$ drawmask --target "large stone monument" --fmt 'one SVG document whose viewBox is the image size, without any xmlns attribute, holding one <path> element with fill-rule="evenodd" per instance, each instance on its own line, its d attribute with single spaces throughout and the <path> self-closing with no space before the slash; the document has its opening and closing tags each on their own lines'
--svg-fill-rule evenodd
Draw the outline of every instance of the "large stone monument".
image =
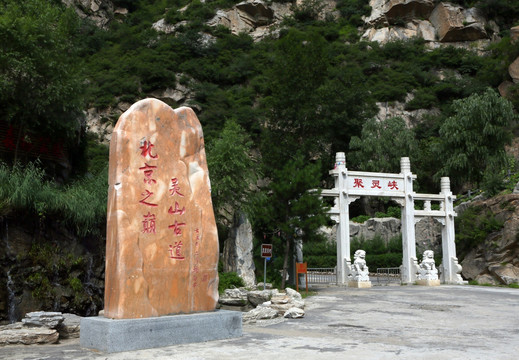
<svg viewBox="0 0 519 360">
<path fill-rule="evenodd" d="M 100 318 L 93 328 L 111 329 L 101 337 L 102 345 L 96 347 L 84 332 L 84 323 L 81 324 L 82 345 L 110 352 L 152 347 L 148 340 L 140 348 L 136 344 L 144 331 L 154 332 L 154 338 L 162 338 L 156 333 L 165 329 L 163 338 L 173 338 L 165 343 L 162 339 L 157 347 L 184 342 L 202 341 L 241 335 L 241 315 L 239 328 L 230 332 L 218 328 L 219 321 L 227 317 L 221 327 L 227 326 L 226 321 L 236 322 L 234 312 L 214 312 L 218 298 L 218 239 L 211 199 L 202 128 L 194 112 L 189 108 L 173 109 L 157 99 L 146 99 L 136 103 L 120 117 L 114 129 L 110 145 L 104 318 Z M 118 332 L 126 339 L 130 335 L 136 337 L 125 347 L 112 344 L 119 339 L 106 340 L 107 335 Z M 169 324 L 174 324 L 173 328 L 182 334 L 170 333 Z M 178 315 L 196 313 L 195 319 Z M 204 322 L 208 336 L 196 337 L 204 331 Z M 125 319 L 149 319 L 142 323 Z M 126 329 L 133 329 L 131 334 L 126 334 Z M 189 339 L 189 333 L 198 335 Z"/>
</svg>

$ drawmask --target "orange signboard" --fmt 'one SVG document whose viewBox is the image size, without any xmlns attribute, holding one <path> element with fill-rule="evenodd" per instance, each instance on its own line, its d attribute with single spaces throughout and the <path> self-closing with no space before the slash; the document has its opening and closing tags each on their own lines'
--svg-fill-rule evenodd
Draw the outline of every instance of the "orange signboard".
<svg viewBox="0 0 519 360">
<path fill-rule="evenodd" d="M 296 290 L 299 291 L 298 287 L 299 285 L 299 274 L 305 274 L 306 288 L 306 292 L 308 292 L 308 281 L 307 268 L 307 264 L 306 262 L 304 263 L 296 263 Z"/>
</svg>

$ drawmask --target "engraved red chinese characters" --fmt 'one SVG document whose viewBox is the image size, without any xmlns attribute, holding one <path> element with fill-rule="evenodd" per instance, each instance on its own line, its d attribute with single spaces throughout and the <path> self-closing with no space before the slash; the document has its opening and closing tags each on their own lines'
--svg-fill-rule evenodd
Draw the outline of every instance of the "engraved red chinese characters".
<svg viewBox="0 0 519 360">
<path fill-rule="evenodd" d="M 218 297 L 217 286 L 218 239 L 210 195 L 210 187 L 201 126 L 193 111 L 188 108 L 171 109 L 167 104 L 155 99 L 147 99 L 138 102 L 121 116 L 114 130 L 110 146 L 110 157 L 105 288 L 105 316 L 112 318 L 136 318 L 214 310 Z"/>
</svg>

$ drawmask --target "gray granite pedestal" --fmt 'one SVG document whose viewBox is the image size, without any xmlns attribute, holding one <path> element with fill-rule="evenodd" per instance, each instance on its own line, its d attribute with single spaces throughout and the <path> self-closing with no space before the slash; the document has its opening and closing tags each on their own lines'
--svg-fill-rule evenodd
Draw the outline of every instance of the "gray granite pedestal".
<svg viewBox="0 0 519 360">
<path fill-rule="evenodd" d="M 181 315 L 176 315 L 137 319 L 111 319 L 103 317 L 88 317 L 81 319 L 80 330 L 80 343 L 81 347 L 109 353 L 151 348 L 163 347 L 180 344 L 200 342 L 238 337 L 242 336 L 242 312 L 219 310 L 218 311 Z"/>
</svg>

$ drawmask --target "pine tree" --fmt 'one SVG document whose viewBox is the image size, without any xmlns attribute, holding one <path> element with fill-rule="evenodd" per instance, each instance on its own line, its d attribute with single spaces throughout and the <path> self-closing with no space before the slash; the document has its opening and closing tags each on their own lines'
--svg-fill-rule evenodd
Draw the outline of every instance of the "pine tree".
<svg viewBox="0 0 519 360">
<path fill-rule="evenodd" d="M 266 233 L 277 234 L 282 241 L 283 255 L 283 270 L 281 288 L 285 287 L 286 276 L 289 265 L 289 258 L 296 239 L 301 236 L 304 241 L 311 241 L 321 238 L 317 230 L 328 222 L 327 207 L 319 196 L 319 192 L 314 190 L 320 185 L 320 164 L 306 163 L 300 155 L 285 163 L 282 168 L 273 172 L 273 177 L 267 189 L 268 194 L 261 203 L 258 211 L 262 229 Z"/>
</svg>

